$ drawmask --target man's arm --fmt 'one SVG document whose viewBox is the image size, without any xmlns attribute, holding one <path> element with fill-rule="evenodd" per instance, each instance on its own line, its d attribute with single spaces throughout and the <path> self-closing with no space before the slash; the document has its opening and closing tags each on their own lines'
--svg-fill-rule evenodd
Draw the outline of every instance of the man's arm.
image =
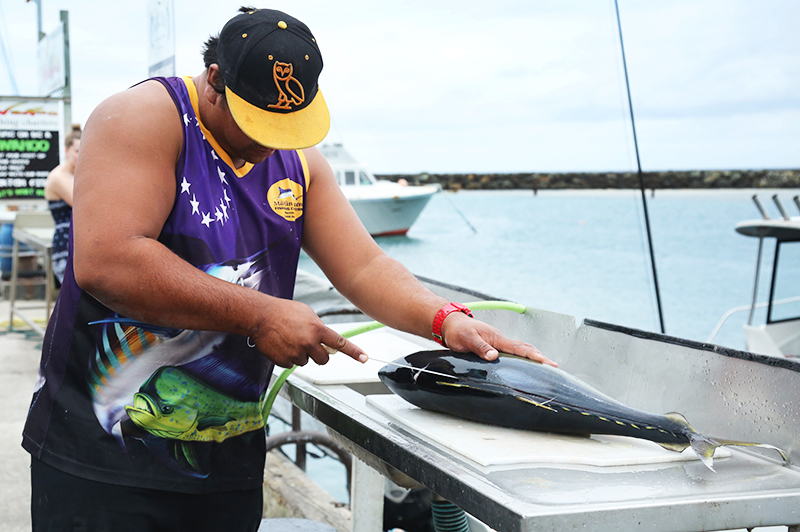
<svg viewBox="0 0 800 532">
<path fill-rule="evenodd" d="M 151 324 L 184 329 L 224 331 L 251 337 L 259 350 L 280 366 L 304 365 L 310 357 L 321 364 L 329 359 L 322 342 L 357 358 L 364 353 L 323 324 L 308 306 L 274 297 L 214 278 L 181 259 L 156 240 L 172 209 L 175 195 L 175 168 L 182 146 L 183 139 L 179 115 L 166 90 L 158 82 L 147 82 L 107 99 L 94 112 L 86 124 L 75 178 L 74 211 L 74 272 L 79 286 L 108 307 L 125 316 Z"/>
<path fill-rule="evenodd" d="M 341 293 L 369 316 L 389 326 L 431 339 L 431 327 L 438 310 L 450 302 L 429 291 L 401 264 L 384 253 L 369 235 L 341 191 L 327 162 L 319 151 L 314 148 L 305 151 L 311 175 L 305 203 L 304 248 Z M 515 354 L 543 362 L 552 363 L 532 345 L 508 339 L 493 327 L 460 313 L 452 313 L 444 321 L 443 334 L 449 347 L 457 351 L 472 351 L 488 359 L 494 359 L 499 351 Z"/>
</svg>

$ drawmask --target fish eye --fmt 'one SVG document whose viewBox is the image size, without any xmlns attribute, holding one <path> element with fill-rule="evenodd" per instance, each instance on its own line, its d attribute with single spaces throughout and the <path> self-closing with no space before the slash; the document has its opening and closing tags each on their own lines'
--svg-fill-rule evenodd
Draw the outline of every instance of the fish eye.
<svg viewBox="0 0 800 532">
<path fill-rule="evenodd" d="M 164 404 L 166 405 L 161 406 L 160 411 L 161 409 L 162 414 L 169 414 L 173 412 L 174 410 L 173 406 Z"/>
</svg>

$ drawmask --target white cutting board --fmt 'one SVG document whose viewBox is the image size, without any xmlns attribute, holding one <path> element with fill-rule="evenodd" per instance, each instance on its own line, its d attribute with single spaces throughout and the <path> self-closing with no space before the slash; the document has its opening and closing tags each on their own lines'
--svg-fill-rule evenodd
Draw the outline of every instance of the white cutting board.
<svg viewBox="0 0 800 532">
<path fill-rule="evenodd" d="M 699 460 L 690 448 L 681 453 L 666 450 L 651 441 L 619 436 L 593 435 L 589 437 L 561 435 L 505 428 L 482 424 L 439 413 L 427 411 L 413 405 L 396 395 L 367 395 L 367 404 L 377 409 L 410 432 L 433 443 L 440 448 L 459 454 L 483 468 L 522 466 L 529 464 L 559 464 L 601 466 L 618 466 L 651 464 L 695 460 Z M 715 458 L 729 457 L 731 453 L 725 449 L 717 449 Z"/>
<path fill-rule="evenodd" d="M 337 353 L 331 356 L 327 364 L 320 366 L 311 361 L 304 366 L 297 368 L 293 374 L 313 384 L 324 385 L 379 382 L 378 371 L 385 365 L 385 361 L 391 362 L 397 359 L 419 351 L 440 348 L 438 344 L 430 340 L 408 336 L 408 338 L 401 337 L 397 331 L 384 327 L 352 337 L 350 341 L 357 345 L 366 352 L 368 356 L 374 356 L 382 361 L 371 360 L 363 364 L 342 353 Z M 330 324 L 330 327 L 340 333 L 347 331 L 361 324 L 357 323 Z"/>
</svg>

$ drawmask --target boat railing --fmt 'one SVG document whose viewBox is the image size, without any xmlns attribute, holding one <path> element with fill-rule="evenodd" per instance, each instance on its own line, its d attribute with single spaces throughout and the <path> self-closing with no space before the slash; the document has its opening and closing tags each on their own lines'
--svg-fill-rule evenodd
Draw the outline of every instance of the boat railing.
<svg viewBox="0 0 800 532">
<path fill-rule="evenodd" d="M 714 338 L 727 320 L 729 318 L 734 314 L 741 312 L 748 311 L 754 308 L 762 308 L 768 306 L 769 302 L 763 302 L 753 305 L 745 305 L 732 308 L 727 311 L 722 317 L 705 343 L 712 343 Z M 794 296 L 796 297 L 787 298 L 773 301 L 773 306 L 800 301 L 800 296 Z"/>
</svg>

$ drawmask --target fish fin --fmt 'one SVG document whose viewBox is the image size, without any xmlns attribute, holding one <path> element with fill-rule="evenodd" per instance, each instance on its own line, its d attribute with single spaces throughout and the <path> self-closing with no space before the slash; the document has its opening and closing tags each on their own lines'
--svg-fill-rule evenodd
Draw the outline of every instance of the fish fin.
<svg viewBox="0 0 800 532">
<path fill-rule="evenodd" d="M 666 417 L 679 424 L 684 426 L 688 429 L 687 436 L 689 439 L 691 447 L 703 463 L 713 471 L 713 456 L 716 448 L 723 446 L 732 446 L 757 447 L 774 450 L 780 455 L 785 464 L 789 464 L 790 461 L 786 452 L 775 446 L 767 444 L 728 440 L 707 437 L 699 433 L 693 429 L 683 415 L 675 412 L 665 414 Z M 669 448 L 668 444 L 660 444 L 662 447 Z"/>
<path fill-rule="evenodd" d="M 692 431 L 687 434 L 692 448 L 703 464 L 712 471 L 714 471 L 713 464 L 713 458 L 716 448 L 720 446 L 718 442 L 695 431 Z"/>
<path fill-rule="evenodd" d="M 553 399 L 541 402 L 533 399 L 527 396 L 516 396 L 516 399 L 533 405 L 553 412 L 557 412 L 557 410 L 551 407 L 547 406 L 547 403 Z"/>
<path fill-rule="evenodd" d="M 186 461 L 191 467 L 195 472 L 200 472 L 200 467 L 192 445 L 187 445 L 186 442 L 178 441 L 176 447 L 176 456 L 179 449 Z"/>
<path fill-rule="evenodd" d="M 670 412 L 663 416 L 686 428 L 686 436 L 689 440 L 689 445 L 683 444 L 659 444 L 664 448 L 676 451 L 681 451 L 690 446 L 702 463 L 712 471 L 715 471 L 713 467 L 713 458 L 716 448 L 720 446 L 718 442 L 701 434 L 691 427 L 689 423 L 682 414 L 675 412 Z"/>
<path fill-rule="evenodd" d="M 672 451 L 677 452 L 681 452 L 685 450 L 690 445 L 685 443 L 681 444 L 682 443 L 667 443 L 655 442 L 663 448 Z"/>
<path fill-rule="evenodd" d="M 105 324 L 114 324 L 127 325 L 137 327 L 152 333 L 157 336 L 163 338 L 172 338 L 180 334 L 184 330 L 158 326 L 145 323 L 136 320 L 120 317 L 116 318 L 110 318 L 89 322 L 88 325 Z"/>
<path fill-rule="evenodd" d="M 499 391 L 497 387 L 480 384 L 470 383 L 465 383 L 442 381 L 436 381 L 436 384 L 442 386 L 447 386 L 455 388 L 465 388 L 483 394 L 487 397 L 499 397 L 503 395 L 503 393 Z"/>
<path fill-rule="evenodd" d="M 681 414 L 677 412 L 671 412 L 664 415 L 664 416 L 672 421 L 677 423 L 690 429 L 693 430 L 690 425 L 687 419 Z"/>
<path fill-rule="evenodd" d="M 188 444 L 197 442 L 180 442 L 175 446 L 176 442 L 153 436 L 149 434 L 141 439 L 147 449 L 162 463 L 175 471 L 188 476 L 196 478 L 205 478 L 209 476 L 209 471 L 203 471 L 194 453 L 193 446 Z"/>
<path fill-rule="evenodd" d="M 198 421 L 197 430 L 203 430 L 212 427 L 222 427 L 226 425 L 229 421 L 236 419 L 229 416 L 209 416 Z"/>
</svg>

